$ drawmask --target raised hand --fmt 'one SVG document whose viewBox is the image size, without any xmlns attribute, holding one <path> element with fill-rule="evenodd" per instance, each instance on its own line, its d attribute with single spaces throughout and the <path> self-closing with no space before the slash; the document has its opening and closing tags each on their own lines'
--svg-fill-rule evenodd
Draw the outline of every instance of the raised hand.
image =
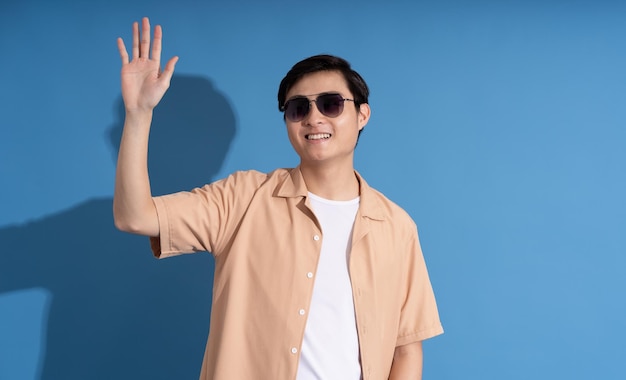
<svg viewBox="0 0 626 380">
<path fill-rule="evenodd" d="M 121 79 L 122 94 L 127 112 L 140 111 L 152 111 L 159 102 L 169 87 L 170 83 L 178 57 L 174 57 L 169 60 L 162 71 L 160 65 L 162 45 L 162 29 L 158 24 L 155 28 L 151 51 L 150 28 L 149 18 L 142 18 L 141 32 L 140 34 L 138 21 L 133 23 L 132 55 L 131 61 L 122 38 L 118 38 L 117 42 L 120 55 L 122 60 Z"/>
<path fill-rule="evenodd" d="M 149 19 L 143 18 L 140 33 L 137 21 L 133 25 L 132 56 L 131 61 L 122 39 L 118 38 L 118 46 L 122 62 L 121 79 L 122 93 L 126 110 L 126 114 L 117 164 L 115 191 L 113 204 L 115 225 L 121 230 L 149 236 L 159 236 L 159 225 L 155 207 L 151 197 L 150 183 L 147 168 L 148 142 L 153 110 L 168 89 L 178 57 L 174 57 L 169 60 L 162 71 L 160 65 L 162 42 L 162 31 L 160 26 L 155 26 L 153 42 L 151 47 Z"/>
</svg>

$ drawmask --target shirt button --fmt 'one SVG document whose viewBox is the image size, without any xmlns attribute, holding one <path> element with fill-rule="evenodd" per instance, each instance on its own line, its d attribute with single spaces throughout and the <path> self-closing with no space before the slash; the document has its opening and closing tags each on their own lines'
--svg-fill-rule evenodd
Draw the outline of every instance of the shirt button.
<svg viewBox="0 0 626 380">
<path fill-rule="evenodd" d="M 309 279 L 313 277 L 313 273 L 312 272 L 308 272 L 307 275 L 307 276 Z"/>
<path fill-rule="evenodd" d="M 304 315 L 305 314 L 305 310 L 304 309 L 300 309 L 299 312 L 300 315 Z"/>
<path fill-rule="evenodd" d="M 319 235 L 314 235 L 313 239 L 316 241 L 319 241 L 320 239 Z"/>
<path fill-rule="evenodd" d="M 292 347 L 291 349 L 291 353 L 294 354 L 296 354 L 298 351 L 296 347 Z"/>
</svg>

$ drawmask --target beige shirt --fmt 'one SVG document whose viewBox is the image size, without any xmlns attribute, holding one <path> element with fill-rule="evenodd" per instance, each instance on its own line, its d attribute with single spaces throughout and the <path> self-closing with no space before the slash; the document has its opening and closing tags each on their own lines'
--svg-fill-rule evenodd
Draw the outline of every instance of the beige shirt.
<svg viewBox="0 0 626 380">
<path fill-rule="evenodd" d="M 160 237 L 152 239 L 153 253 L 160 258 L 199 251 L 211 251 L 216 259 L 210 329 L 209 337 L 201 371 L 201 379 L 233 380 L 238 379 L 295 379 L 299 355 L 307 316 L 299 311 L 309 307 L 323 234 L 309 204 L 306 186 L 299 168 L 277 170 L 268 174 L 252 171 L 235 173 L 225 179 L 199 189 L 154 198 L 160 224 Z M 357 173 L 360 184 L 360 204 L 354 227 L 349 265 L 357 324 L 363 379 L 388 379 L 395 347 L 426 339 L 442 333 L 434 296 L 420 247 L 415 224 L 406 212 L 369 186 Z"/>
</svg>

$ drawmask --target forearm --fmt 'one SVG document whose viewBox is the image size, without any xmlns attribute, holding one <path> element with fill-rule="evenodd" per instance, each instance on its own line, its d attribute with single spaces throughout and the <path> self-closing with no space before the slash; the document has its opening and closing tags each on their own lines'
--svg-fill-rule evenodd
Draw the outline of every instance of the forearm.
<svg viewBox="0 0 626 380">
<path fill-rule="evenodd" d="M 149 131 L 152 118 L 152 111 L 131 112 L 127 111 L 125 123 L 118 157 L 113 205 L 114 219 L 116 227 L 123 231 L 152 236 L 158 236 L 159 230 L 157 215 L 152 199 L 147 163 Z"/>
<path fill-rule="evenodd" d="M 423 357 L 422 342 L 415 342 L 407 345 L 396 347 L 394 354 L 394 357 L 390 373 L 389 380 L 422 380 Z"/>
</svg>

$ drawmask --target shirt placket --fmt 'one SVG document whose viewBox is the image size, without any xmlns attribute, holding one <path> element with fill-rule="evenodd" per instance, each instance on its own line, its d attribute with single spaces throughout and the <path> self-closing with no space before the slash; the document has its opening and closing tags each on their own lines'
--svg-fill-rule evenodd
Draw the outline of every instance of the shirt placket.
<svg viewBox="0 0 626 380">
<path fill-rule="evenodd" d="M 366 311 L 368 309 L 367 298 L 372 295 L 367 294 L 367 287 L 365 283 L 369 280 L 364 276 L 365 271 L 360 264 L 367 252 L 362 248 L 365 243 L 364 241 L 369 229 L 368 219 L 358 215 L 355 221 L 351 250 L 350 255 L 349 269 L 352 287 L 357 325 L 357 331 L 359 338 L 359 346 L 362 370 L 362 376 L 363 380 L 372 379 L 374 375 L 370 363 L 369 354 L 368 314 Z"/>
<path fill-rule="evenodd" d="M 316 272 L 321 250 L 323 236 L 318 223 L 312 211 L 310 211 L 311 215 L 303 215 L 307 219 L 307 223 L 310 227 L 306 228 L 301 239 L 305 239 L 305 244 L 298 245 L 303 249 L 293 252 L 297 256 L 295 268 L 296 268 L 294 294 L 292 311 L 295 315 L 297 322 L 297 328 L 293 330 L 295 335 L 290 338 L 288 350 L 291 363 L 294 369 L 292 379 L 296 378 L 298 363 L 299 365 L 300 352 L 304 337 L 304 333 L 309 309 L 311 303 Z"/>
</svg>

